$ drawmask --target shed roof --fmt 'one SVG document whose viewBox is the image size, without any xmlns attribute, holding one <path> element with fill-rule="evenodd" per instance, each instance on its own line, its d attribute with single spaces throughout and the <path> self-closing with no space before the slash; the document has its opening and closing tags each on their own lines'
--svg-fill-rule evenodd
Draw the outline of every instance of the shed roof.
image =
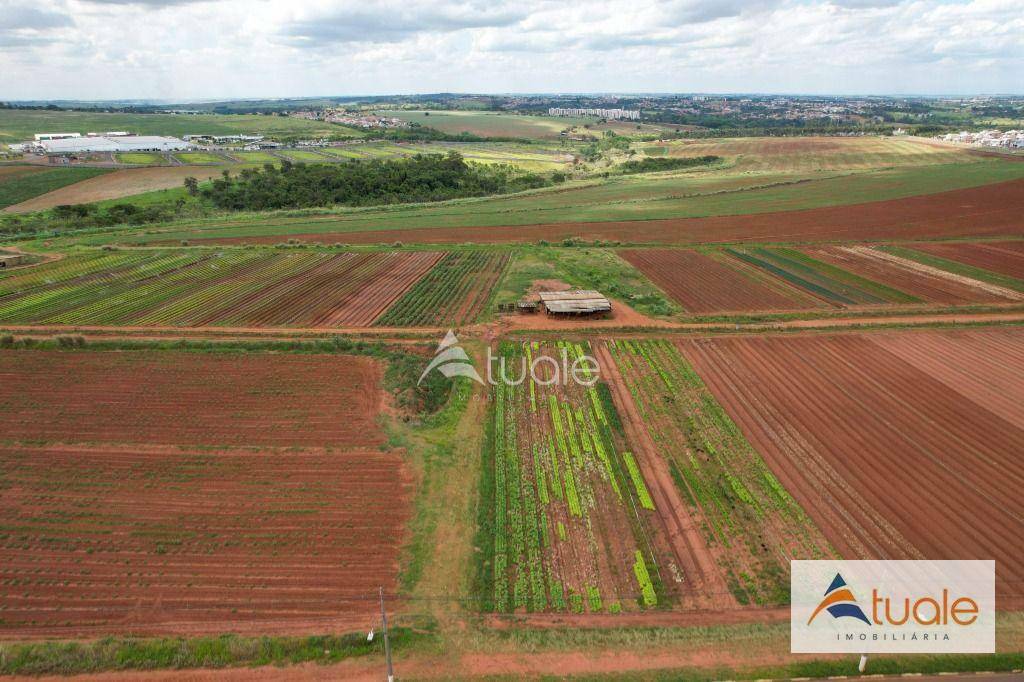
<svg viewBox="0 0 1024 682">
<path fill-rule="evenodd" d="M 554 301 L 563 301 L 582 300 L 599 299 L 608 300 L 600 292 L 593 290 L 569 290 L 565 291 L 555 291 L 539 292 L 540 299 L 545 302 Z"/>
<path fill-rule="evenodd" d="M 610 302 L 605 298 L 594 298 L 590 299 L 545 301 L 545 306 L 550 313 L 592 313 L 607 312 L 611 310 Z"/>
</svg>

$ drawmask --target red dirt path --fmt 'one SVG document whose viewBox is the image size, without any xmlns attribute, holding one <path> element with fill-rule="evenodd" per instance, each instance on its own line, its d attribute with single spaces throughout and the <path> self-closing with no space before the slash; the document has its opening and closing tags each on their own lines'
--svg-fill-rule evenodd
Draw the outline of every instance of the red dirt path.
<svg viewBox="0 0 1024 682">
<path fill-rule="evenodd" d="M 997 594 L 1004 609 L 1024 604 L 1024 502 L 1019 493 L 1024 483 L 1024 466 L 1017 453 L 1024 452 L 1024 415 L 1016 405 L 1024 403 L 1024 378 L 1016 368 L 1024 365 L 1024 329 L 899 333 L 813 337 L 752 337 L 681 341 L 680 347 L 743 432 L 843 556 L 850 558 L 984 558 L 998 561 Z M 1004 364 L 986 360 L 1000 356 Z"/>
<path fill-rule="evenodd" d="M 698 243 L 744 241 L 800 241 L 898 239 L 917 239 L 931 237 L 1021 235 L 1024 230 L 1024 180 L 1014 180 L 977 187 L 876 202 L 793 211 L 730 216 L 613 222 L 580 222 L 514 226 L 437 228 L 287 235 L 303 241 L 331 243 L 341 241 L 352 244 L 389 243 L 398 240 L 413 243 L 476 243 L 531 242 L 579 236 L 589 239 L 617 240 L 629 243 Z M 216 243 L 278 243 L 281 236 L 213 238 L 201 241 Z"/>
</svg>

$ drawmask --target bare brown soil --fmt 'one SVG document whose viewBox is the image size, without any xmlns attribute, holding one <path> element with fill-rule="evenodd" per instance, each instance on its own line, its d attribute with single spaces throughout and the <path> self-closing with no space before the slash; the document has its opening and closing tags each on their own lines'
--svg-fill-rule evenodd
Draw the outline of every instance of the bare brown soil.
<svg viewBox="0 0 1024 682">
<path fill-rule="evenodd" d="M 815 307 L 811 304 L 803 301 L 795 291 L 788 295 L 779 287 L 773 288 L 720 260 L 695 251 L 675 249 L 620 250 L 621 257 L 636 267 L 690 312 L 701 313 L 724 311 L 740 312 L 745 311 L 786 310 Z"/>
<path fill-rule="evenodd" d="M 959 236 L 1015 236 L 1021 233 L 1021 216 L 1024 211 L 1024 180 L 1014 180 L 977 187 L 876 202 L 802 210 L 730 216 L 613 222 L 579 222 L 508 226 L 366 231 L 358 232 L 297 234 L 290 237 L 310 242 L 364 244 L 389 243 L 397 240 L 419 243 L 487 243 L 555 241 L 571 237 L 639 243 L 705 243 L 745 241 L 786 242 L 837 240 L 916 239 Z M 213 238 L 204 241 L 216 243 L 277 243 L 281 236 Z"/>
<path fill-rule="evenodd" d="M 1022 401 L 1020 372 L 1001 368 L 1020 366 L 1024 353 L 1024 330 L 1008 329 L 860 335 L 722 338 L 679 342 L 681 348 L 743 432 L 834 545 L 847 558 L 984 558 L 998 561 L 997 594 L 1006 609 L 1024 603 L 1024 503 L 1018 492 L 1024 484 L 1024 469 L 1015 453 L 1024 452 L 1024 420 L 1016 403 Z"/>
<path fill-rule="evenodd" d="M 151 191 L 181 187 L 185 178 L 191 176 L 201 181 L 220 175 L 220 168 L 205 166 L 178 166 L 174 167 L 152 167 L 120 170 L 84 180 L 55 190 L 3 209 L 6 212 L 25 212 L 41 210 L 64 204 L 85 203 L 120 198 Z"/>
<path fill-rule="evenodd" d="M 992 242 L 970 243 L 955 242 L 943 243 L 916 243 L 911 246 L 916 250 L 1020 279 L 1024 279 L 1024 241 L 1009 241 L 1007 242 Z"/>
<path fill-rule="evenodd" d="M 379 446 L 384 439 L 375 420 L 380 397 L 381 368 L 372 360 L 357 357 L 284 355 L 226 355 L 155 352 L 64 353 L 55 351 L 0 352 L 0 376 L 5 389 L 0 395 L 0 431 L 6 439 L 31 441 L 102 442 L 224 446 Z"/>
<path fill-rule="evenodd" d="M 6 388 L 0 399 L 0 469 L 5 477 L 0 512 L 6 530 L 0 533 L 0 634 L 28 638 L 45 636 L 80 637 L 107 634 L 307 633 L 359 629 L 373 624 L 378 585 L 393 595 L 397 587 L 398 555 L 409 515 L 412 481 L 400 451 L 382 452 L 384 435 L 376 420 L 382 408 L 381 367 L 372 359 L 331 355 L 222 355 L 163 352 L 62 353 L 19 350 L 0 354 L 0 376 Z"/>
<path fill-rule="evenodd" d="M 883 253 L 867 247 L 824 246 L 803 249 L 807 254 L 875 281 L 882 283 L 929 302 L 948 304 L 960 304 L 990 302 L 1005 302 L 1015 300 L 1019 294 L 1011 291 L 1002 291 L 979 281 L 924 266 L 913 261 Z"/>
</svg>

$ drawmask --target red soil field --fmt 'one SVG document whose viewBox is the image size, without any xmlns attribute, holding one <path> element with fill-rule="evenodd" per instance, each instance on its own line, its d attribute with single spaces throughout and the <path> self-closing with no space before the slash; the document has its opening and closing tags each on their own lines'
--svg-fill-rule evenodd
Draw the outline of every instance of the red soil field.
<svg viewBox="0 0 1024 682">
<path fill-rule="evenodd" d="M 1024 447 L 1024 375 L 1016 368 L 1024 366 L 1024 329 L 896 333 L 805 337 L 750 337 L 679 341 L 680 347 L 741 430 L 842 555 L 847 558 L 996 559 L 998 595 L 1002 609 L 1024 606 L 1024 463 L 1019 456 Z"/>
<path fill-rule="evenodd" d="M 811 299 L 783 282 L 755 272 L 738 263 L 734 264 L 695 251 L 679 249 L 629 250 L 618 252 L 623 258 L 638 269 L 690 312 L 696 313 L 802 309 L 817 307 Z"/>
<path fill-rule="evenodd" d="M 1000 236 L 1021 234 L 1024 211 L 1024 180 L 1014 180 L 971 188 L 876 202 L 804 210 L 717 217 L 611 222 L 582 222 L 542 224 L 536 225 L 296 234 L 287 236 L 310 242 L 366 244 L 387 243 L 400 240 L 411 243 L 485 243 L 553 241 L 575 236 L 589 239 L 616 240 L 628 243 L 702 243 L 748 241 L 801 241 L 934 238 L 957 236 Z M 278 243 L 281 236 L 213 238 L 202 241 L 216 243 Z"/>
<path fill-rule="evenodd" d="M 92 352 L 22 351 L 0 353 L 0 431 L 6 440 L 228 446 L 378 446 L 385 441 L 375 420 L 381 403 L 381 368 L 369 358 L 326 355 L 223 355 L 168 352 Z"/>
<path fill-rule="evenodd" d="M 915 243 L 908 245 L 915 250 L 1017 278 L 1024 279 L 1024 241 L 966 243 L 958 242 L 922 244 Z"/>
<path fill-rule="evenodd" d="M 225 308 L 215 309 L 198 321 L 196 325 L 333 327 L 344 326 L 369 326 L 436 264 L 443 254 L 438 252 L 417 252 L 413 253 L 385 253 L 341 254 L 300 273 L 262 288 Z"/>
<path fill-rule="evenodd" d="M 337 355 L 209 354 L 174 352 L 53 352 L 20 350 L 0 353 L 0 430 L 5 436 L 0 452 L 3 491 L 0 506 L 0 636 L 87 636 L 103 634 L 186 634 L 226 632 L 303 633 L 359 628 L 372 624 L 378 585 L 393 594 L 397 586 L 398 555 L 410 509 L 411 479 L 400 451 L 381 452 L 385 437 L 375 419 L 383 405 L 381 367 L 372 359 Z"/>
<path fill-rule="evenodd" d="M 400 453 L 358 448 L 327 452 L 217 452 L 169 449 L 58 446 L 54 447 L 0 447 L 0 462 L 6 485 L 0 504 L 4 528 L 0 533 L 0 636 L 86 636 L 104 634 L 188 634 L 234 632 L 325 632 L 335 628 L 371 627 L 378 585 L 394 593 L 399 548 L 407 518 L 411 491 Z"/>
<path fill-rule="evenodd" d="M 896 257 L 879 258 L 877 252 L 866 247 L 846 247 L 829 246 L 802 249 L 809 255 L 869 279 L 882 283 L 926 301 L 947 304 L 992 303 L 1005 303 L 1019 300 L 1019 296 L 1012 292 L 999 293 L 981 282 L 943 272 L 937 273 L 922 269 L 917 263 Z"/>
</svg>

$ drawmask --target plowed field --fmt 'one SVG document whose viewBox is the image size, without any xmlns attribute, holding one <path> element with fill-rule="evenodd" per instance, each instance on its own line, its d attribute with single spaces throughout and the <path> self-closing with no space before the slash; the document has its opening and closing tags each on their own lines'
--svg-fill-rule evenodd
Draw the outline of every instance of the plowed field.
<svg viewBox="0 0 1024 682">
<path fill-rule="evenodd" d="M 285 355 L 280 356 L 123 352 L 78 352 L 27 351 L 0 353 L 0 430 L 5 440 L 231 446 L 375 446 L 384 442 L 375 421 L 380 402 L 378 366 L 363 358 Z"/>
<path fill-rule="evenodd" d="M 1024 331 L 1012 330 L 917 332 L 819 337 L 728 338 L 679 342 L 681 349 L 754 447 L 835 546 L 846 558 L 994 558 L 997 563 L 997 592 L 1005 608 L 1024 603 L 1024 464 L 1018 456 L 1024 449 Z"/>
<path fill-rule="evenodd" d="M 306 633 L 363 627 L 373 619 L 377 586 L 395 591 L 398 553 L 408 516 L 411 482 L 400 451 L 381 452 L 384 437 L 375 419 L 381 406 L 381 370 L 374 361 L 361 357 L 286 355 L 220 355 L 168 352 L 48 352 L 18 350 L 0 353 L 0 433 L 0 636 L 93 636 L 102 634 L 289 633 Z"/>
<path fill-rule="evenodd" d="M 1007 242 L 989 242 L 973 243 L 951 242 L 926 244 L 916 243 L 912 245 L 913 249 L 951 260 L 964 263 L 987 270 L 1024 280 L 1024 241 L 1009 241 Z"/>
<path fill-rule="evenodd" d="M 1005 303 L 1023 300 L 1020 292 L 926 265 L 874 248 L 863 246 L 828 246 L 804 249 L 805 253 L 844 269 L 927 301 L 948 304 L 985 303 Z"/>
<path fill-rule="evenodd" d="M 443 254 L 434 252 L 396 253 L 324 253 L 233 250 L 221 253 L 177 249 L 141 252 L 83 253 L 22 273 L 0 278 L 0 321 L 18 323 L 198 326 L 288 326 L 313 327 L 369 326 L 436 264 Z M 438 282 L 442 296 L 452 292 Z"/>
<path fill-rule="evenodd" d="M 621 250 L 622 257 L 641 271 L 688 311 L 698 313 L 725 311 L 784 310 L 819 307 L 824 305 L 788 285 L 741 263 L 689 250 L 678 249 Z"/>
</svg>

